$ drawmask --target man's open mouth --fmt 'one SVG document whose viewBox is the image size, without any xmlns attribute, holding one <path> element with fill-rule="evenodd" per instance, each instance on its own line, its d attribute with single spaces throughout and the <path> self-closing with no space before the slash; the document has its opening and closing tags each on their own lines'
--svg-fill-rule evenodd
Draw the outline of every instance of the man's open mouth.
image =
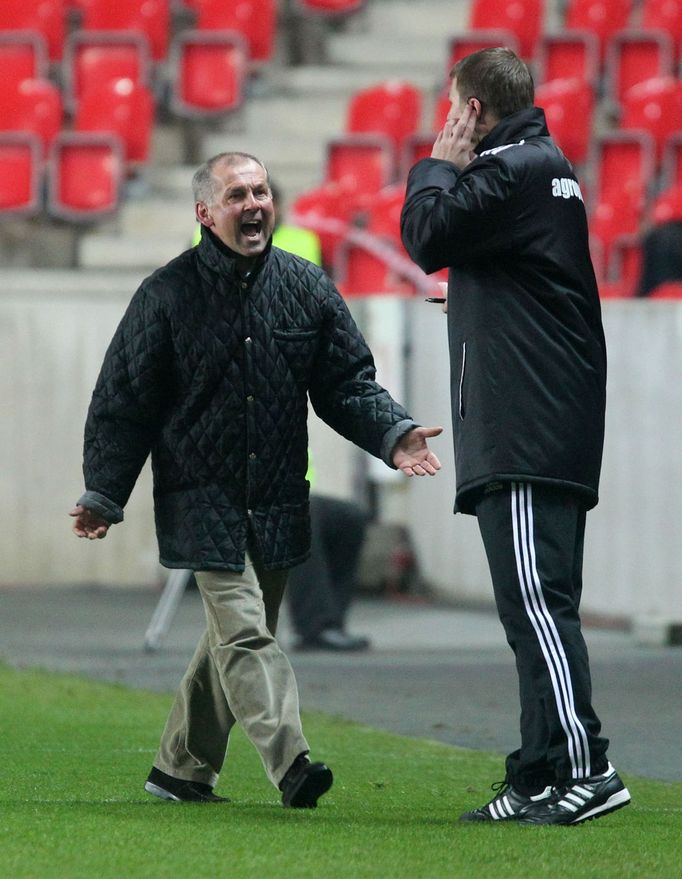
<svg viewBox="0 0 682 879">
<path fill-rule="evenodd" d="M 242 223 L 241 228 L 242 233 L 248 238 L 256 238 L 260 235 L 262 228 L 262 222 L 259 220 L 253 220 Z"/>
</svg>

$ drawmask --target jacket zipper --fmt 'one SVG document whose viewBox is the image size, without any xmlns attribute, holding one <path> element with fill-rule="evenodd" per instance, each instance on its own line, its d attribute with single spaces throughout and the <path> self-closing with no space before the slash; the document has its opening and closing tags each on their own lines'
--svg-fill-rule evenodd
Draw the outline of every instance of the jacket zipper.
<svg viewBox="0 0 682 879">
<path fill-rule="evenodd" d="M 462 347 L 462 358 L 461 371 L 459 385 L 459 414 L 460 420 L 464 420 L 465 412 L 463 398 L 463 385 L 465 372 L 466 356 L 466 342 L 463 342 Z"/>
</svg>

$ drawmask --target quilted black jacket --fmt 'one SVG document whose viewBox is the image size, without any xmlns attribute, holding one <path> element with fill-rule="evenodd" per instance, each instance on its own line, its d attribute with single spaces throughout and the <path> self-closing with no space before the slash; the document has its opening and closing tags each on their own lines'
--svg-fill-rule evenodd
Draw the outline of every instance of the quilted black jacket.
<svg viewBox="0 0 682 879">
<path fill-rule="evenodd" d="M 596 505 L 604 436 L 606 353 L 599 298 L 588 247 L 588 229 L 583 199 L 572 167 L 549 136 L 542 109 L 532 108 L 506 117 L 477 145 L 478 156 L 462 172 L 448 161 L 424 159 L 411 169 L 402 217 L 403 242 L 413 259 L 428 273 L 449 266 L 448 325 L 451 366 L 451 396 L 457 482 L 456 511 L 473 512 L 480 488 L 489 482 L 519 480 L 554 484 L 580 493 L 588 507 Z"/>
<path fill-rule="evenodd" d="M 122 520 L 122 511 L 149 452 L 152 456 L 156 527 L 162 565 L 173 568 L 243 570 L 249 522 L 267 568 L 286 568 L 304 559 L 309 549 L 307 461 L 307 395 L 319 416 L 340 434 L 390 464 L 390 452 L 399 437 L 415 425 L 404 410 L 376 381 L 372 356 L 340 295 L 322 269 L 300 258 L 269 245 L 248 277 L 238 274 L 233 253 L 208 231 L 201 242 L 147 278 L 136 292 L 110 344 L 91 401 L 85 429 L 84 466 L 86 492 L 79 501 L 114 522 Z"/>
</svg>

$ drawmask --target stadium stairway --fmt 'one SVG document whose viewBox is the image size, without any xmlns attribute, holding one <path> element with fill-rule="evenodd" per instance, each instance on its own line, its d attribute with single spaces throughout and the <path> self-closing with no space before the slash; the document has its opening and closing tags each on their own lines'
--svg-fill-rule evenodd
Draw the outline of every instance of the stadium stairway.
<svg viewBox="0 0 682 879">
<path fill-rule="evenodd" d="M 172 258 L 189 245 L 193 230 L 190 184 L 193 172 L 202 159 L 228 148 L 252 153 L 263 159 L 283 192 L 285 203 L 298 193 L 321 183 L 327 140 L 343 133 L 347 103 L 354 92 L 386 79 L 404 79 L 424 89 L 426 118 L 430 118 L 429 100 L 435 100 L 446 72 L 448 36 L 465 27 L 469 8 L 466 0 L 421 0 L 417 3 L 400 0 L 369 0 L 365 9 L 342 27 L 334 29 L 327 38 L 324 62 L 288 66 L 285 34 L 272 63 L 254 80 L 242 108 L 222 123 L 195 129 L 194 157 L 188 161 L 184 127 L 161 122 L 155 131 L 152 159 L 141 180 L 132 183 L 117 216 L 79 235 L 75 257 L 80 268 L 153 268 Z"/>
</svg>

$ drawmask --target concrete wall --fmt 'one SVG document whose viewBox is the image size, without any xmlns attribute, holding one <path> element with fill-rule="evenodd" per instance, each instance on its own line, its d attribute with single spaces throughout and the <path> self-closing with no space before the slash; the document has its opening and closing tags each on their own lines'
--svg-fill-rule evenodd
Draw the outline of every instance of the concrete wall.
<svg viewBox="0 0 682 879">
<path fill-rule="evenodd" d="M 148 467 L 144 472 L 127 507 L 125 524 L 115 527 L 105 541 L 92 544 L 72 537 L 67 513 L 82 490 L 81 451 L 83 420 L 104 351 L 140 277 L 132 273 L 33 272 L 0 272 L 0 431 L 2 519 L 0 542 L 2 585 L 85 583 L 140 585 L 157 581 L 164 576 L 157 563 Z M 608 301 L 604 308 L 610 360 L 608 420 L 601 503 L 588 517 L 585 612 L 619 619 L 682 620 L 682 593 L 678 563 L 682 554 L 682 309 L 681 303 Z M 445 320 L 438 307 L 415 300 L 381 305 L 377 301 L 352 306 L 370 339 L 376 338 L 379 378 L 400 398 L 404 397 L 401 364 L 405 344 L 410 352 L 405 383 L 411 413 L 424 424 L 442 423 L 447 433 L 432 443 L 445 467 L 436 479 L 395 480 L 385 468 L 371 472 L 388 476 L 381 489 L 383 518 L 409 524 L 424 573 L 443 596 L 462 601 L 490 601 L 488 574 L 474 518 L 451 515 L 454 481 L 449 423 L 449 390 Z M 310 431 L 321 491 L 350 497 L 367 459 L 311 416 Z"/>
</svg>

